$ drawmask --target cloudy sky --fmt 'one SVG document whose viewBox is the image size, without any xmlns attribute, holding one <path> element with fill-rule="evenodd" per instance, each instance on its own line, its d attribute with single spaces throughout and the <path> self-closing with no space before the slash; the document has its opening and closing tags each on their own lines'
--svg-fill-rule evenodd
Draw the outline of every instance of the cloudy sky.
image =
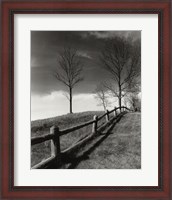
<svg viewBox="0 0 172 200">
<path fill-rule="evenodd" d="M 69 113 L 69 103 L 67 99 L 64 95 L 64 91 L 67 91 L 67 89 L 63 84 L 56 80 L 53 74 L 58 68 L 58 54 L 62 51 L 64 47 L 69 47 L 77 49 L 80 58 L 84 65 L 82 75 L 84 75 L 84 81 L 80 82 L 73 90 L 74 95 L 73 100 L 73 112 L 78 112 L 96 110 L 102 110 L 96 101 L 93 95 L 93 91 L 95 90 L 97 84 L 101 82 L 110 78 L 110 74 L 103 69 L 99 60 L 100 51 L 104 46 L 105 42 L 108 38 L 112 38 L 116 36 L 131 37 L 135 40 L 136 39 L 140 39 L 140 32 L 138 31 L 91 31 L 32 31 L 31 34 L 31 120 L 47 118 L 64 114 Z M 113 105 L 115 107 L 115 101 Z"/>
</svg>

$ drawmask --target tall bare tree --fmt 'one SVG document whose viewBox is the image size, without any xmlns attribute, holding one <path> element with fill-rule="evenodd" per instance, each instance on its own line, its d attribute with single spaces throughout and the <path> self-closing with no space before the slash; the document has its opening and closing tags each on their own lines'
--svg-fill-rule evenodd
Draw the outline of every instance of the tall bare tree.
<svg viewBox="0 0 172 200">
<path fill-rule="evenodd" d="M 99 86 L 98 84 L 94 92 L 95 96 L 94 96 L 97 101 L 99 102 L 98 106 L 103 106 L 103 107 L 105 111 L 107 110 L 107 106 L 111 105 L 110 104 L 108 97 L 107 90 L 104 86 L 104 83 L 100 83 Z"/>
<path fill-rule="evenodd" d="M 114 96 L 118 98 L 119 106 L 120 107 L 121 107 L 122 99 L 128 92 L 131 92 L 131 89 L 135 89 L 132 86 L 136 79 L 140 73 L 140 60 L 141 54 L 140 45 L 140 41 L 138 41 L 132 42 L 124 38 L 118 37 L 117 37 L 112 40 L 108 41 L 104 49 L 101 53 L 101 60 L 105 69 L 111 74 L 113 82 L 106 84 L 107 89 L 108 89 L 112 92 Z"/>
<path fill-rule="evenodd" d="M 83 80 L 83 78 L 81 75 L 82 70 L 83 66 L 82 62 L 80 60 L 76 50 L 68 47 L 69 48 L 64 48 L 64 50 L 59 54 L 58 63 L 59 64 L 58 67 L 57 71 L 55 72 L 55 76 L 57 80 L 61 82 L 66 86 L 67 86 L 68 90 L 67 95 L 65 92 L 65 95 L 69 101 L 70 111 L 71 114 L 72 112 L 72 100 L 73 90 L 74 86 Z"/>
</svg>

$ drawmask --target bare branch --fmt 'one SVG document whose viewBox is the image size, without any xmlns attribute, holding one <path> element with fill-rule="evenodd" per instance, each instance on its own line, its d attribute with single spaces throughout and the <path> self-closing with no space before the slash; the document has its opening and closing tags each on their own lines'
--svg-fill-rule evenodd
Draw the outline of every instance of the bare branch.
<svg viewBox="0 0 172 200">
<path fill-rule="evenodd" d="M 101 54 L 100 58 L 104 68 L 112 75 L 112 78 L 114 82 L 114 84 L 106 84 L 106 88 L 110 91 L 111 91 L 114 96 L 118 97 L 119 101 L 119 106 L 121 106 L 121 99 L 125 96 L 126 96 L 129 91 L 131 91 L 131 86 L 133 91 L 135 89 L 134 84 L 136 83 L 136 79 L 140 76 L 141 54 L 140 41 L 133 42 L 131 39 L 131 41 L 124 38 L 118 37 L 115 38 L 109 41 L 107 41 L 106 45 L 101 53 Z"/>
<path fill-rule="evenodd" d="M 78 55 L 77 54 L 77 50 L 76 50 L 69 47 L 68 48 L 64 48 L 62 52 L 60 54 L 59 52 L 58 61 L 58 68 L 54 75 L 57 80 L 61 82 L 68 87 L 69 90 L 68 95 L 66 93 L 65 95 L 68 99 L 70 102 L 70 113 L 72 113 L 72 90 L 75 85 L 83 80 L 83 77 L 81 76 L 82 68 L 83 70 L 83 65 L 79 59 Z"/>
<path fill-rule="evenodd" d="M 70 96 L 68 92 L 63 92 L 63 94 L 70 102 Z"/>
<path fill-rule="evenodd" d="M 112 94 L 113 97 L 119 97 L 119 93 L 117 88 L 113 85 L 112 84 L 111 82 L 104 82 L 103 84 L 104 88 L 106 88 L 109 93 Z"/>
<path fill-rule="evenodd" d="M 104 83 L 103 82 L 98 85 L 97 86 L 94 92 L 95 96 L 94 96 L 97 100 L 99 103 L 98 105 L 101 106 L 103 106 L 104 110 L 108 109 L 107 108 L 107 106 L 111 105 L 110 104 L 108 95 L 107 90 L 104 86 Z"/>
</svg>

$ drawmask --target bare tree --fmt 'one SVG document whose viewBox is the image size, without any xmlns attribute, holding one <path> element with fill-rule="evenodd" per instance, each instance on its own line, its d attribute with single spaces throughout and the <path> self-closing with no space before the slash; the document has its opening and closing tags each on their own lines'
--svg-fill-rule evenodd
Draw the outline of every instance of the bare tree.
<svg viewBox="0 0 172 200">
<path fill-rule="evenodd" d="M 130 108 L 134 110 L 135 111 L 141 111 L 141 101 L 139 97 L 138 98 L 138 94 L 134 93 L 132 93 L 127 97 L 128 99 L 128 101 L 130 105 Z"/>
<path fill-rule="evenodd" d="M 112 78 L 113 82 L 106 84 L 107 89 L 110 90 L 113 95 L 118 98 L 119 106 L 120 107 L 121 107 L 122 99 L 128 92 L 131 92 L 131 89 L 135 89 L 132 86 L 140 73 L 140 59 L 141 55 L 140 46 L 140 41 L 138 41 L 132 42 L 124 38 L 117 37 L 112 40 L 108 41 L 104 49 L 101 54 L 101 60 L 105 69 L 112 75 Z"/>
<path fill-rule="evenodd" d="M 55 76 L 57 80 L 63 83 L 68 89 L 68 91 L 65 95 L 69 101 L 70 103 L 70 113 L 72 113 L 72 91 L 75 85 L 82 81 L 83 80 L 83 76 L 82 78 L 81 74 L 83 66 L 79 58 L 76 50 L 68 47 L 69 48 L 64 48 L 63 53 L 62 51 L 59 55 L 58 61 L 58 65 L 59 63 L 57 71 L 55 72 Z"/>
<path fill-rule="evenodd" d="M 95 97 L 98 101 L 99 102 L 98 106 L 103 106 L 103 107 L 105 111 L 107 110 L 107 106 L 111 105 L 110 104 L 108 97 L 107 90 L 104 86 L 104 83 L 100 83 L 99 86 L 98 84 L 94 92 L 95 96 Z"/>
</svg>

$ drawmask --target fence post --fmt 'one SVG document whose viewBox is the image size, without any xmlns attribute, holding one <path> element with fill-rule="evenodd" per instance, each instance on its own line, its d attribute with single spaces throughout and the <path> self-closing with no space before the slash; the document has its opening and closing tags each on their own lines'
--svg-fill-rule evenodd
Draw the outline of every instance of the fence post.
<svg viewBox="0 0 172 200">
<path fill-rule="evenodd" d="M 116 107 L 114 107 L 114 116 L 118 115 L 116 113 Z"/>
<path fill-rule="evenodd" d="M 55 163 L 58 165 L 60 165 L 61 161 L 61 157 L 60 144 L 60 137 L 59 130 L 58 126 L 52 126 L 50 129 L 50 134 L 53 134 L 54 136 L 52 140 L 51 141 L 51 156 L 54 156 L 55 158 Z"/>
<path fill-rule="evenodd" d="M 97 131 L 97 124 L 98 120 L 97 122 L 98 117 L 95 115 L 94 114 L 93 120 L 95 120 L 95 122 L 93 124 L 92 129 L 92 133 L 96 133 Z"/>
<path fill-rule="evenodd" d="M 108 123 L 109 119 L 109 112 L 110 111 L 106 110 L 106 120 Z"/>
<path fill-rule="evenodd" d="M 119 114 L 118 109 L 120 108 L 116 108 L 116 116 Z"/>
</svg>

